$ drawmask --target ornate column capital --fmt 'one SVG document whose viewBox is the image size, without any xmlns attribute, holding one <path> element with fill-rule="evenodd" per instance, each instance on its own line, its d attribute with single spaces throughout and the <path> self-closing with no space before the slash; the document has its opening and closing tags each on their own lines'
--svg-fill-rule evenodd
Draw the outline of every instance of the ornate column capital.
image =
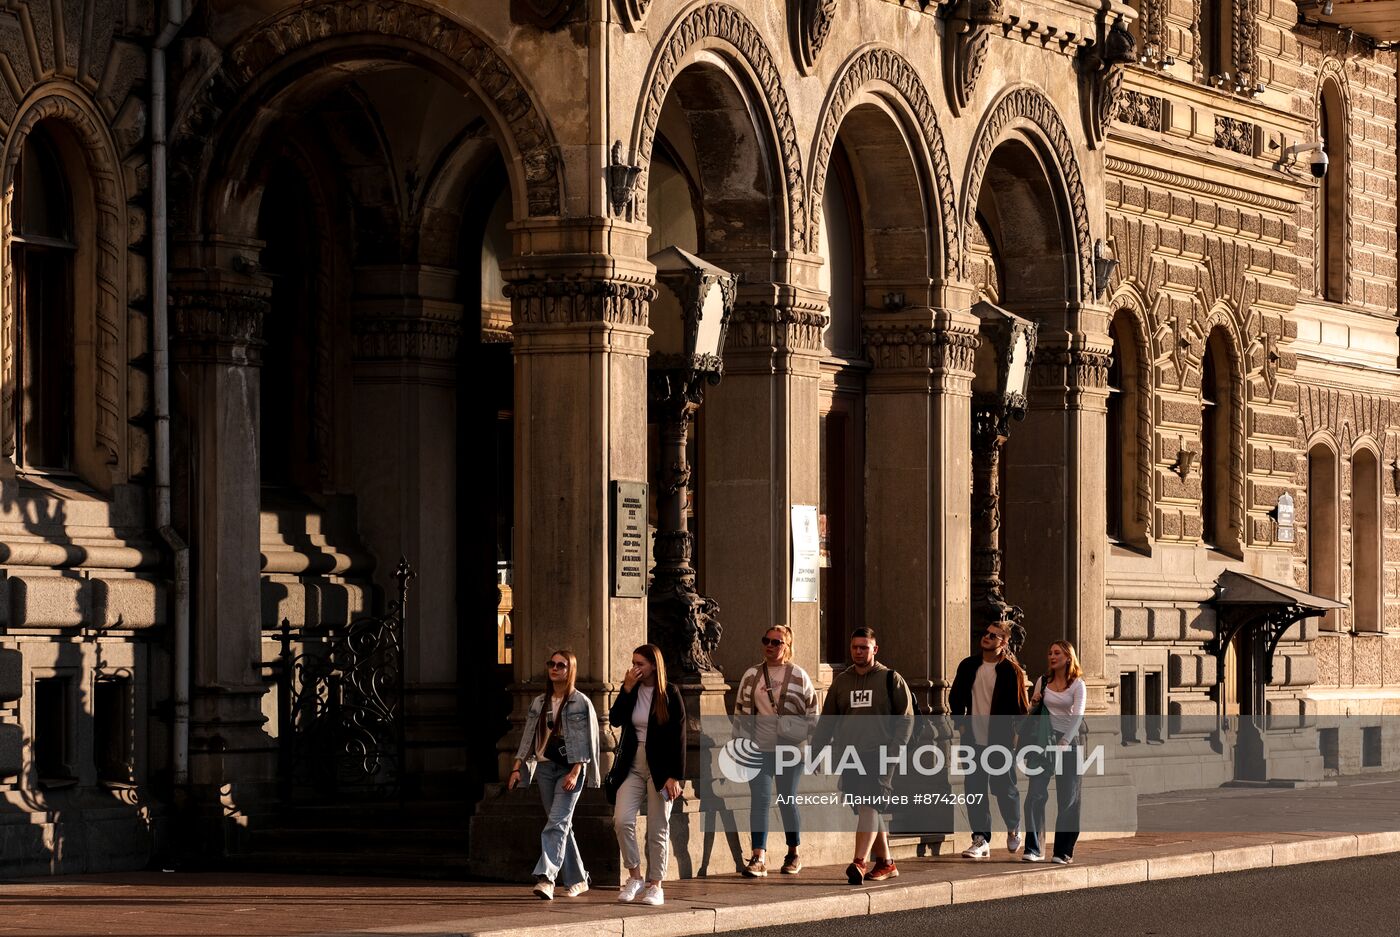
<svg viewBox="0 0 1400 937">
<path fill-rule="evenodd" d="M 976 318 L 968 314 L 923 307 L 907 307 L 895 313 L 867 313 L 863 322 L 863 334 L 867 355 L 877 370 L 924 369 L 936 375 L 935 384 L 946 378 L 971 380 L 973 363 L 979 340 Z"/>
<path fill-rule="evenodd" d="M 202 360 L 253 366 L 260 364 L 264 320 L 270 308 L 271 287 L 267 280 L 252 273 L 236 273 L 214 269 L 178 275 L 172 282 L 170 293 L 171 326 L 175 358 L 183 361 Z"/>
<path fill-rule="evenodd" d="M 354 358 L 358 361 L 408 361 L 447 363 L 455 361 L 462 332 L 463 305 L 457 301 L 458 279 L 455 270 L 417 265 L 361 266 L 354 272 L 355 296 L 352 302 L 351 326 Z"/>
</svg>

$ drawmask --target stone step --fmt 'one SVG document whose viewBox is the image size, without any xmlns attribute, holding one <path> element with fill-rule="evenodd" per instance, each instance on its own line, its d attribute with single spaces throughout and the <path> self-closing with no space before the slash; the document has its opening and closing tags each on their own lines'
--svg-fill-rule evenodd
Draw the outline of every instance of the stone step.
<svg viewBox="0 0 1400 937">
<path fill-rule="evenodd" d="M 401 851 L 376 850 L 372 853 L 355 851 L 291 849 L 246 851 L 227 859 L 222 865 L 224 869 L 252 872 L 294 872 L 300 874 L 343 874 L 440 879 L 469 877 L 468 858 L 465 853 L 440 853 L 406 848 Z"/>
</svg>

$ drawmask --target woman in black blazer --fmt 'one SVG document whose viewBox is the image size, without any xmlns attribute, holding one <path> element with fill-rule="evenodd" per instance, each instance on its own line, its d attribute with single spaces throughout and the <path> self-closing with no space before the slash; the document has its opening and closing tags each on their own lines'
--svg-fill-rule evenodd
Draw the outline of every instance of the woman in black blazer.
<svg viewBox="0 0 1400 937">
<path fill-rule="evenodd" d="M 685 770 L 686 746 L 685 709 L 679 690 L 667 682 L 662 652 L 653 644 L 644 644 L 633 651 L 633 667 L 625 674 L 623 687 L 609 713 L 610 723 L 622 729 L 615 762 L 604 785 L 615 798 L 614 828 L 629 876 L 620 888 L 619 901 L 638 901 L 651 905 L 663 904 L 662 884 L 669 859 L 669 820 L 672 804 L 680 792 Z M 641 856 L 636 834 L 637 818 L 645 804 L 647 819 L 647 878 L 641 878 Z"/>
</svg>

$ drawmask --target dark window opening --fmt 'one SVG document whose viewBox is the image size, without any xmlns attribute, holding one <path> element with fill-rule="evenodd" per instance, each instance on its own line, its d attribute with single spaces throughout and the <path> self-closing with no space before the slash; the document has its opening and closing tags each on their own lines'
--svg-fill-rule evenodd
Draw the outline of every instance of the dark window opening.
<svg viewBox="0 0 1400 937">
<path fill-rule="evenodd" d="M 1333 771 L 1339 770 L 1339 733 L 1337 728 L 1324 728 L 1319 730 L 1319 750 L 1322 757 L 1324 770 Z"/>
<path fill-rule="evenodd" d="M 67 676 L 41 678 L 34 680 L 34 706 L 33 749 L 35 771 L 41 783 L 73 780 L 76 776 L 73 753 L 72 680 Z"/>
<path fill-rule="evenodd" d="M 1109 369 L 1108 380 L 1106 459 L 1106 477 L 1107 535 L 1113 539 L 1124 540 L 1126 535 L 1123 510 L 1124 490 L 1127 481 L 1124 477 L 1124 448 L 1128 443 L 1123 430 L 1125 405 L 1122 366 L 1122 351 L 1115 331 L 1114 338 L 1114 347 Z"/>
<path fill-rule="evenodd" d="M 1162 673 L 1158 671 L 1144 673 L 1144 689 L 1145 739 L 1149 744 L 1161 743 L 1163 739 L 1163 706 L 1164 698 Z"/>
<path fill-rule="evenodd" d="M 1362 767 L 1381 767 L 1383 762 L 1383 751 L 1382 747 L 1383 731 L 1381 726 L 1362 727 Z"/>
<path fill-rule="evenodd" d="M 98 780 L 107 782 L 128 783 L 132 781 L 132 700 L 131 681 L 126 678 L 97 680 L 94 693 L 94 753 Z"/>
<path fill-rule="evenodd" d="M 1137 674 L 1136 670 L 1121 672 L 1119 688 L 1122 744 L 1126 745 L 1139 742 L 1138 717 L 1140 713 Z"/>
</svg>

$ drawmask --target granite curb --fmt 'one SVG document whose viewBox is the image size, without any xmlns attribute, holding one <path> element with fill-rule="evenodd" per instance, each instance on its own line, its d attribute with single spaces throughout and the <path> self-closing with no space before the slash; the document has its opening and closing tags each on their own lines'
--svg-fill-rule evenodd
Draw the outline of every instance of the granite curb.
<svg viewBox="0 0 1400 937">
<path fill-rule="evenodd" d="M 633 913 L 584 921 L 572 916 L 540 925 L 456 930 L 407 927 L 372 931 L 379 934 L 411 933 L 418 937 L 562 937 L 586 926 L 590 937 L 687 937 L 736 931 L 756 927 L 839 919 L 851 919 L 897 911 L 937 907 L 1060 891 L 1070 891 L 1183 877 L 1207 875 L 1400 852 L 1400 831 L 1339 835 L 1321 834 L 1294 840 L 1196 851 L 1146 858 L 1092 860 L 1080 866 L 1013 866 L 970 878 L 877 885 L 796 900 L 776 900 L 735 903 L 695 900 L 676 910 L 627 909 Z"/>
</svg>

